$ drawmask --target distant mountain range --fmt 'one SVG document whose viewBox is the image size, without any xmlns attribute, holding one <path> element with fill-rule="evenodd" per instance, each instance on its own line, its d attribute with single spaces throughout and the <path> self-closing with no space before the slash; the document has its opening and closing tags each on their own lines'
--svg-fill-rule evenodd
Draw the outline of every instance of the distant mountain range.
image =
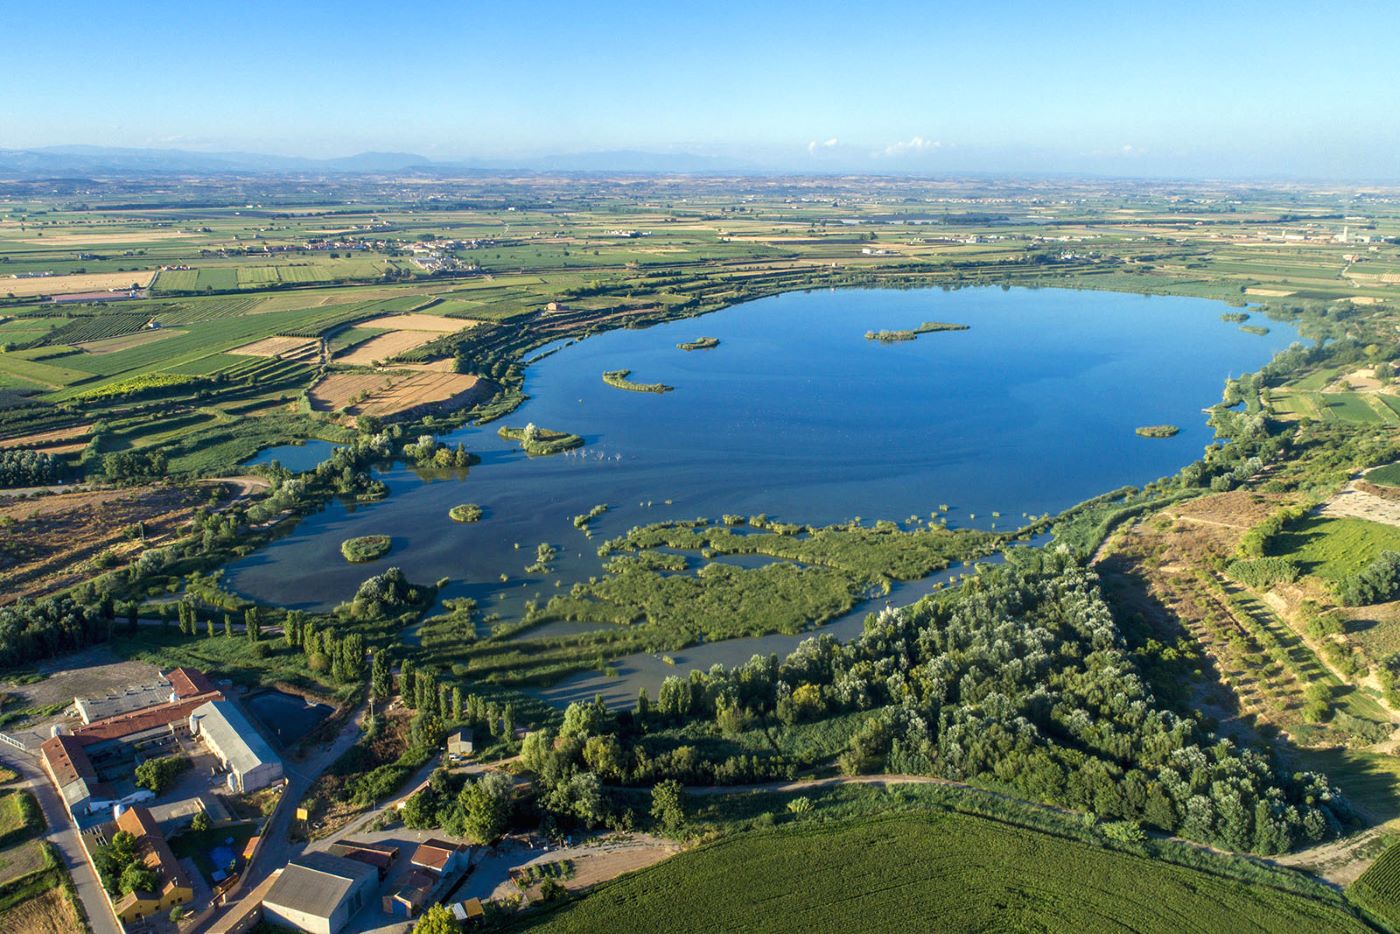
<svg viewBox="0 0 1400 934">
<path fill-rule="evenodd" d="M 584 173 L 708 173 L 754 171 L 754 167 L 719 158 L 683 153 L 659 153 L 625 150 L 504 159 L 436 161 L 417 154 L 393 152 L 366 152 L 344 157 L 319 159 L 240 152 L 201 152 L 173 149 L 141 149 L 72 145 L 25 149 L 0 149 L 0 176 L 17 177 L 126 174 L 248 174 L 322 173 L 369 174 L 412 172 L 435 174 L 469 171 L 579 172 Z"/>
</svg>

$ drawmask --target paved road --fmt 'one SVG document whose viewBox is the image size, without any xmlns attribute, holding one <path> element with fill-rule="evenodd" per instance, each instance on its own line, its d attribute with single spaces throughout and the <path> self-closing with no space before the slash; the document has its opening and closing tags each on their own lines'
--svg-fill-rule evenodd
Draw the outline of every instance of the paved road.
<svg viewBox="0 0 1400 934">
<path fill-rule="evenodd" d="M 72 877 L 94 934 L 122 934 L 95 872 L 86 858 L 80 837 L 57 793 L 35 760 L 8 745 L 0 744 L 0 760 L 20 774 L 16 787 L 27 788 L 33 792 L 48 823 L 47 838 L 60 853 Z"/>
<path fill-rule="evenodd" d="M 341 732 L 332 743 L 319 749 L 308 758 L 298 762 L 286 761 L 283 766 L 289 781 L 283 795 L 283 802 L 266 833 L 265 839 L 252 863 L 246 869 L 244 879 L 239 891 L 244 894 L 221 912 L 215 914 L 205 926 L 206 930 L 232 911 L 239 910 L 243 901 L 257 896 L 258 889 L 274 871 L 285 866 L 303 847 L 289 838 L 296 807 L 320 774 L 354 744 L 361 734 L 360 722 L 366 710 L 363 706 L 354 712 Z"/>
</svg>

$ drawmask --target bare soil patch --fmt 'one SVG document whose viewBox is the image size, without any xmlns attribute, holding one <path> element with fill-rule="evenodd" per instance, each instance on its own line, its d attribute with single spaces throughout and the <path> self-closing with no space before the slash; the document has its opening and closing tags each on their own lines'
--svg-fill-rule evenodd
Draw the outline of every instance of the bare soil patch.
<svg viewBox="0 0 1400 934">
<path fill-rule="evenodd" d="M 23 596 L 38 596 L 77 582 L 90 574 L 92 561 L 108 551 L 114 568 L 135 559 L 145 548 L 160 544 L 174 536 L 190 521 L 195 508 L 207 499 L 197 491 L 162 485 L 115 490 L 99 490 L 62 493 L 0 506 L 0 606 Z M 144 542 L 137 528 L 144 530 Z"/>
<path fill-rule="evenodd" d="M 1389 496 L 1378 495 L 1377 491 L 1381 489 L 1371 484 L 1354 481 L 1349 483 L 1320 509 L 1320 514 L 1329 517 L 1352 517 L 1396 526 L 1400 526 L 1400 502 Z"/>
</svg>

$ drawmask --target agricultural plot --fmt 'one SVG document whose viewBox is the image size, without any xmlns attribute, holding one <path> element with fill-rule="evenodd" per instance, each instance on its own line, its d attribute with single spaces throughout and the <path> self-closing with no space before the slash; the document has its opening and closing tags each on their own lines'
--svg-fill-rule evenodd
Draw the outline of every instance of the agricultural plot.
<svg viewBox="0 0 1400 934">
<path fill-rule="evenodd" d="M 81 342 L 74 345 L 86 353 L 100 355 L 142 346 L 189 333 L 183 330 L 163 328 L 143 330 L 122 336 Z"/>
<path fill-rule="evenodd" d="M 327 375 L 311 389 L 309 394 L 314 411 L 343 411 L 351 415 L 391 416 L 426 406 L 458 407 L 484 394 L 485 388 L 478 377 L 466 374 L 427 372 L 419 372 L 409 375 L 337 373 Z"/>
<path fill-rule="evenodd" d="M 314 356 L 320 349 L 320 340 L 301 337 L 274 336 L 249 343 L 229 350 L 228 354 L 247 356 L 278 358 L 298 358 L 306 356 Z"/>
<path fill-rule="evenodd" d="M 1381 856 L 1346 892 L 1347 898 L 1390 929 L 1400 929 L 1400 846 L 1392 845 Z"/>
<path fill-rule="evenodd" d="M 12 278 L 0 279 L 0 295 L 21 298 L 36 296 L 63 295 L 93 292 L 105 292 L 144 288 L 150 283 L 154 273 L 149 270 L 111 273 L 90 273 L 28 278 Z"/>
<path fill-rule="evenodd" d="M 873 918 L 906 919 L 911 929 L 1184 932 L 1265 932 L 1366 931 L 1366 926 L 1339 904 L 1078 842 L 982 818 L 951 814 L 914 815 L 816 825 L 802 824 L 727 838 L 600 887 L 592 894 L 548 914 L 530 929 L 554 932 L 611 930 L 688 931 L 731 930 L 798 931 L 868 929 Z"/>
<path fill-rule="evenodd" d="M 1391 525 L 1354 518 L 1334 518 L 1310 517 L 1291 526 L 1276 538 L 1276 552 L 1296 560 L 1306 573 L 1314 574 L 1328 581 L 1336 581 L 1355 573 L 1373 561 L 1383 551 L 1400 551 L 1400 528 Z"/>
<path fill-rule="evenodd" d="M 419 313 L 386 315 L 358 322 L 356 328 L 380 330 L 384 332 L 358 342 L 337 357 L 337 361 L 348 365 L 371 366 L 390 360 L 400 354 L 428 343 L 444 335 L 458 332 L 478 322 Z"/>
</svg>

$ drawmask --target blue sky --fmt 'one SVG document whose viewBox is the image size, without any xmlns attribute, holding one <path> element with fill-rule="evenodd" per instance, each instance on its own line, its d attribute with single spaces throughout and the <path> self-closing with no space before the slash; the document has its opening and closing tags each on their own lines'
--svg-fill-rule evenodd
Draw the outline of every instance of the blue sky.
<svg viewBox="0 0 1400 934">
<path fill-rule="evenodd" d="M 76 143 L 327 156 L 370 150 L 410 151 L 439 159 L 497 158 L 619 149 L 696 153 L 766 168 L 821 171 L 1034 172 L 1400 179 L 1400 4 L 1393 0 L 1318 2 L 904 2 L 592 3 L 368 2 L 80 3 L 8 3 L 0 11 L 0 33 L 6 36 L 0 83 L 0 149 Z"/>
</svg>

